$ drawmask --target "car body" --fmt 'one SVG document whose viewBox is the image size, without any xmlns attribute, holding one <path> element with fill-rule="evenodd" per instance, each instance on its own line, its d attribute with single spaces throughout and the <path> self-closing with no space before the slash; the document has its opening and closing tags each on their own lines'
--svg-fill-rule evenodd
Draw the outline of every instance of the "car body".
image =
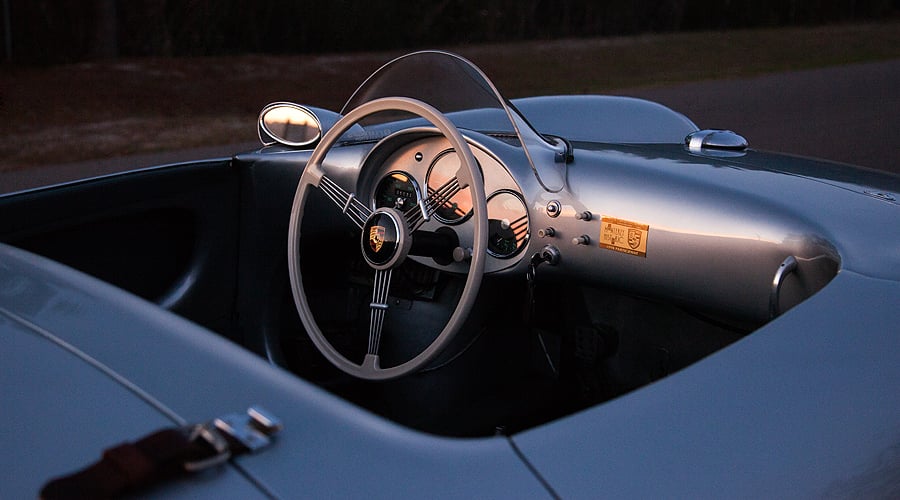
<svg viewBox="0 0 900 500">
<path fill-rule="evenodd" d="M 426 50 L 390 61 L 363 84 L 340 113 L 286 103 L 264 109 L 258 124 L 264 148 L 226 158 L 153 168 L 1 196 L 0 209 L 0 322 L 4 451 L 13 458 L 2 473 L 4 496 L 35 496 L 45 482 L 96 462 L 104 450 L 163 428 L 198 423 L 260 404 L 284 423 L 269 447 L 142 491 L 166 497 L 412 497 L 897 497 L 900 461 L 900 336 L 900 177 L 844 165 L 754 151 L 733 131 L 699 130 L 687 117 L 645 100 L 599 96 L 551 96 L 506 101 L 478 68 L 456 55 Z M 272 109 L 289 109 L 305 119 L 307 135 L 289 138 L 267 116 Z"/>
</svg>

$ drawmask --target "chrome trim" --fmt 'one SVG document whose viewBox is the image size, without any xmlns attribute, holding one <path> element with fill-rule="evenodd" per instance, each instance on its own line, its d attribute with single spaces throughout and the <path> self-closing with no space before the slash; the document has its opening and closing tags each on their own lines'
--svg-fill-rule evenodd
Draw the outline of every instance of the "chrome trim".
<svg viewBox="0 0 900 500">
<path fill-rule="evenodd" d="M 864 194 L 873 198 L 892 203 L 898 203 L 898 195 L 890 192 L 884 191 L 864 190 Z"/>
<path fill-rule="evenodd" d="M 216 429 L 226 434 L 238 442 L 249 451 L 255 452 L 271 444 L 273 436 L 284 428 L 281 420 L 259 406 L 252 406 L 244 413 L 234 413 L 213 419 L 213 424 Z"/>
<path fill-rule="evenodd" d="M 798 263 L 795 257 L 791 255 L 784 260 L 776 271 L 773 280 L 769 303 L 769 314 L 772 319 L 781 314 L 779 305 L 780 291 L 785 278 L 790 274 L 796 271 Z"/>
<path fill-rule="evenodd" d="M 63 349 L 102 373 L 159 412 L 165 417 L 180 426 L 185 426 L 189 423 L 172 409 L 136 384 L 106 364 L 93 357 L 72 344 L 64 340 L 52 332 L 5 308 L 0 305 L 0 315 L 5 318 L 37 336 L 42 338 Z"/>
<path fill-rule="evenodd" d="M 546 208 L 546 213 L 549 217 L 554 218 L 558 217 L 562 213 L 562 208 L 561 203 L 557 200 L 552 200 L 547 203 Z"/>
<path fill-rule="evenodd" d="M 685 137 L 685 144 L 691 152 L 700 152 L 704 149 L 719 149 L 733 151 L 742 151 L 748 148 L 748 143 L 746 139 L 740 135 L 730 130 L 716 129 L 706 129 L 691 133 Z"/>
<path fill-rule="evenodd" d="M 291 147 L 312 147 L 322 138 L 324 132 L 322 122 L 315 112 L 305 106 L 290 102 L 284 101 L 277 101 L 269 104 L 263 107 L 258 116 L 257 125 L 257 131 L 260 142 L 265 146 L 270 146 L 275 144 L 279 144 Z M 289 107 L 303 112 L 313 119 L 315 126 L 318 130 L 317 136 L 312 139 L 301 142 L 289 141 L 280 137 L 269 130 L 264 121 L 265 116 L 268 112 L 277 107 Z"/>
</svg>

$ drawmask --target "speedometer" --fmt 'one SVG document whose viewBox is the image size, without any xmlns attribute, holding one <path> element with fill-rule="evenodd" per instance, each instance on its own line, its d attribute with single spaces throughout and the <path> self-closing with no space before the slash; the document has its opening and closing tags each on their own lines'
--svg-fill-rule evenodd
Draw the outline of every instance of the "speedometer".
<svg viewBox="0 0 900 500">
<path fill-rule="evenodd" d="M 509 258 L 520 252 L 525 246 L 529 237 L 529 231 L 527 211 L 524 203 L 517 193 L 503 190 L 493 194 L 487 201 L 488 227 L 488 253 L 495 257 L 502 258 Z"/>
</svg>

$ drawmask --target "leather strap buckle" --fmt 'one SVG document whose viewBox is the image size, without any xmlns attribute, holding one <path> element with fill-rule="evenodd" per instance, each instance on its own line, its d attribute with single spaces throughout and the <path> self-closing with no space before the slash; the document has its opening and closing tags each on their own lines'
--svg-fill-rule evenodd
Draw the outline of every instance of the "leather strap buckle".
<svg viewBox="0 0 900 500">
<path fill-rule="evenodd" d="M 199 424 L 189 427 L 188 440 L 192 443 L 197 443 L 201 441 L 210 446 L 215 453 L 210 457 L 196 460 L 186 461 L 183 464 L 184 470 L 188 472 L 198 472 L 216 466 L 225 462 L 231 458 L 231 451 L 228 442 L 219 431 L 208 423 L 204 424 Z"/>
<path fill-rule="evenodd" d="M 167 481 L 187 473 L 195 473 L 224 464 L 232 457 L 247 452 L 255 452 L 271 443 L 273 435 L 281 430 L 282 426 L 279 420 L 259 407 L 252 407 L 244 414 L 231 414 L 201 424 L 159 430 L 142 437 L 136 441 L 123 443 L 105 450 L 100 460 L 79 471 L 50 480 L 39 493 L 43 499 L 94 498 L 109 498 L 137 492 L 149 486 Z"/>
<path fill-rule="evenodd" d="M 254 452 L 270 444 L 272 436 L 281 430 L 283 426 L 279 419 L 259 406 L 251 406 L 244 414 L 234 413 L 217 418 L 212 422 L 216 429 L 224 433 L 229 440 L 232 447 L 238 446 L 244 451 Z"/>
</svg>

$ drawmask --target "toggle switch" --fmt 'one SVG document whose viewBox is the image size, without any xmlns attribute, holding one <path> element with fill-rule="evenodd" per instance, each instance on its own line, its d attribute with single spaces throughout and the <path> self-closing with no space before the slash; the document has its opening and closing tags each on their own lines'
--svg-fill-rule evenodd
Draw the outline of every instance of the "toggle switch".
<svg viewBox="0 0 900 500">
<path fill-rule="evenodd" d="M 582 235 L 572 239 L 572 243 L 576 245 L 589 245 L 591 240 L 589 236 L 587 235 Z"/>
</svg>

